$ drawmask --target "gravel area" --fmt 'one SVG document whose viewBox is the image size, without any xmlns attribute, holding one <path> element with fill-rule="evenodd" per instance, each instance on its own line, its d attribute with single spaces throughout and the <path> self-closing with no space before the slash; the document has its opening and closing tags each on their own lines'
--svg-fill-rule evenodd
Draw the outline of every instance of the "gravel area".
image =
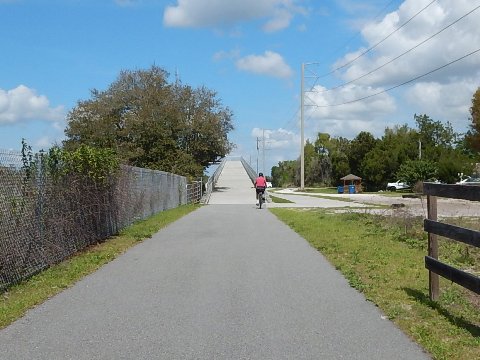
<svg viewBox="0 0 480 360">
<path fill-rule="evenodd" d="M 281 204 L 281 206 L 273 205 L 273 207 L 305 207 L 331 207 L 325 205 L 329 199 L 333 200 L 344 201 L 344 205 L 338 207 L 363 207 L 354 211 L 365 211 L 386 214 L 402 212 L 417 216 L 427 216 L 427 199 L 425 195 L 417 198 L 404 198 L 400 196 L 388 196 L 380 194 L 317 194 L 297 191 L 297 189 L 283 189 L 272 192 L 273 195 L 287 199 L 294 202 L 294 204 Z M 459 217 L 480 217 L 480 203 L 462 200 L 445 198 L 438 198 L 438 218 Z M 385 208 L 379 209 L 374 207 L 380 205 Z M 308 197 L 308 201 L 303 200 Z M 345 211 L 352 211 L 351 209 Z"/>
</svg>

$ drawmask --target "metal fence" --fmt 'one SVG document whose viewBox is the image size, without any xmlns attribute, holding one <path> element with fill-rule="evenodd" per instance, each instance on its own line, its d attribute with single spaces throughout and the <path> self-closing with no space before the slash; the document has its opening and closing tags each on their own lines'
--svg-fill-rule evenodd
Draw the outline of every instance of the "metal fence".
<svg viewBox="0 0 480 360">
<path fill-rule="evenodd" d="M 200 181 L 194 181 L 188 184 L 187 185 L 187 203 L 192 204 L 200 203 L 203 193 L 203 183 L 200 179 Z"/>
<path fill-rule="evenodd" d="M 208 204 L 211 194 L 218 179 L 222 171 L 226 161 L 228 161 L 224 157 L 218 166 L 216 170 L 214 172 L 209 178 L 205 185 L 205 193 L 203 194 L 202 201 L 204 204 Z"/>
<path fill-rule="evenodd" d="M 72 176 L 55 179 L 51 178 L 41 165 L 36 166 L 33 174 L 23 167 L 22 157 L 19 153 L 0 151 L 0 291 L 70 256 L 75 252 L 105 239 L 137 220 L 143 219 L 154 214 L 192 201 L 193 197 L 187 198 L 187 182 L 185 177 L 159 171 L 123 166 L 118 176 L 104 184 L 100 185 L 79 176 Z"/>
<path fill-rule="evenodd" d="M 253 168 L 248 163 L 242 156 L 240 159 L 252 183 L 254 182 L 257 176 L 257 174 Z"/>
</svg>

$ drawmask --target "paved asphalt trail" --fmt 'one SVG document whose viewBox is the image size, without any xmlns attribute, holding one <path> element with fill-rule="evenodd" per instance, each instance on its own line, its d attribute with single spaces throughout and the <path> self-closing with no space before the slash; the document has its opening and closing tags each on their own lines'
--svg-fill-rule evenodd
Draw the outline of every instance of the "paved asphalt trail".
<svg viewBox="0 0 480 360">
<path fill-rule="evenodd" d="M 246 359 L 409 359 L 428 359 L 426 355 L 388 320 L 382 319 L 382 314 L 357 291 L 349 287 L 345 279 L 314 249 L 266 209 L 259 210 L 253 204 L 205 206 L 174 223 L 70 288 L 29 312 L 26 316 L 0 332 L 0 359 Z"/>
</svg>

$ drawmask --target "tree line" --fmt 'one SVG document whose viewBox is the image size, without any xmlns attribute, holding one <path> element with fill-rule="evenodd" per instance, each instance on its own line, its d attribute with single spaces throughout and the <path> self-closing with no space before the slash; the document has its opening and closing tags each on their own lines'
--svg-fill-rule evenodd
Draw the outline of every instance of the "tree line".
<svg viewBox="0 0 480 360">
<path fill-rule="evenodd" d="M 416 127 L 412 128 L 407 125 L 402 125 L 386 128 L 381 138 L 375 138 L 371 133 L 362 131 L 352 140 L 341 137 L 333 137 L 326 133 L 318 133 L 314 141 L 307 140 L 304 148 L 305 186 L 333 186 L 340 185 L 340 178 L 350 173 L 361 177 L 363 185 L 369 190 L 384 189 L 387 182 L 401 180 L 413 185 L 419 181 L 428 181 L 437 180 L 447 183 L 457 182 L 459 172 L 469 176 L 477 171 L 475 164 L 480 161 L 480 88 L 473 94 L 469 130 L 464 134 L 456 133 L 449 122 L 444 124 L 431 118 L 427 115 L 414 115 Z M 300 159 L 295 160 L 282 161 L 271 169 L 273 187 L 300 186 Z"/>
</svg>

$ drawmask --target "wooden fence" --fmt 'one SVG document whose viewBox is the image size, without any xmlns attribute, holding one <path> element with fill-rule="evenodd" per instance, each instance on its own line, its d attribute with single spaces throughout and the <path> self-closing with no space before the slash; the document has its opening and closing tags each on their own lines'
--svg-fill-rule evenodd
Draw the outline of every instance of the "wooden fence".
<svg viewBox="0 0 480 360">
<path fill-rule="evenodd" d="M 472 201 L 480 201 L 480 186 L 460 185 L 452 185 L 428 183 L 424 183 L 423 188 L 423 193 L 427 196 L 428 216 L 424 223 L 424 230 L 428 232 L 428 256 L 425 257 L 425 266 L 429 271 L 429 291 L 431 300 L 437 300 L 439 296 L 439 275 L 466 288 L 480 295 L 480 278 L 476 276 L 441 262 L 438 259 L 438 243 L 437 236 L 441 236 L 473 246 L 480 247 L 480 232 L 440 222 L 437 221 L 437 197 L 460 199 Z"/>
</svg>

